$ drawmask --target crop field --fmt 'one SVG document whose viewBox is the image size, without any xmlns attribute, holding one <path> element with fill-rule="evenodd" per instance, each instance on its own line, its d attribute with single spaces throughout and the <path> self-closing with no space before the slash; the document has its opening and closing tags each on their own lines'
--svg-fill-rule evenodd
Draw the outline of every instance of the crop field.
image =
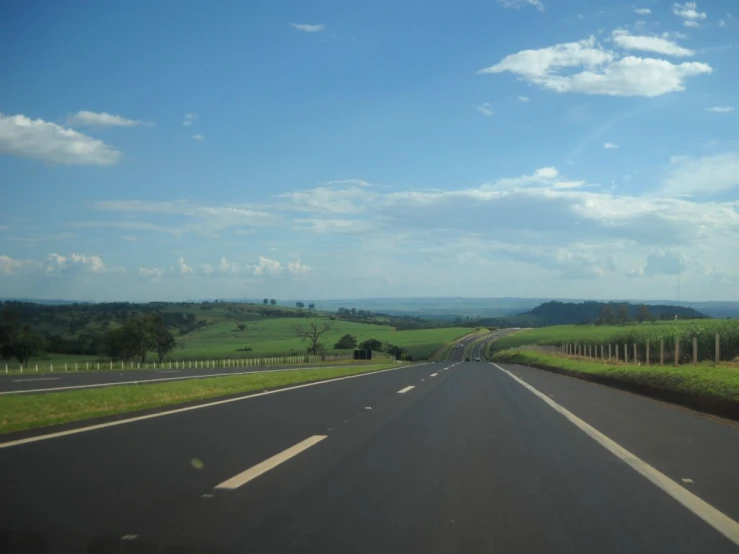
<svg viewBox="0 0 739 554">
<path fill-rule="evenodd" d="M 276 318 L 245 322 L 246 327 L 242 332 L 235 323 L 227 322 L 216 323 L 178 338 L 182 344 L 182 348 L 176 350 L 170 357 L 174 359 L 205 359 L 209 358 L 265 356 L 299 354 L 305 353 L 307 344 L 295 336 L 293 329 L 297 326 L 306 326 L 311 322 L 326 323 L 327 319 L 291 318 Z M 359 343 L 368 339 L 375 339 L 406 348 L 417 359 L 429 356 L 441 346 L 469 333 L 471 329 L 458 327 L 433 329 L 394 331 L 392 327 L 383 325 L 374 325 L 345 321 L 331 321 L 332 329 L 321 337 L 321 343 L 325 345 L 328 351 L 333 351 L 333 346 L 339 338 L 345 334 L 353 334 Z M 237 351 L 241 348 L 251 348 L 251 351 Z"/>
<path fill-rule="evenodd" d="M 691 341 L 694 337 L 698 339 L 699 359 L 710 358 L 715 350 L 715 336 L 719 334 L 721 347 L 721 360 L 731 360 L 739 355 L 739 321 L 731 320 L 678 320 L 649 323 L 604 326 L 586 325 L 572 325 L 556 326 L 522 331 L 503 338 L 496 342 L 493 347 L 496 351 L 527 345 L 558 345 L 568 344 L 597 345 L 610 343 L 635 344 L 642 348 L 648 340 L 654 346 L 662 339 L 667 343 L 676 341 Z"/>
</svg>

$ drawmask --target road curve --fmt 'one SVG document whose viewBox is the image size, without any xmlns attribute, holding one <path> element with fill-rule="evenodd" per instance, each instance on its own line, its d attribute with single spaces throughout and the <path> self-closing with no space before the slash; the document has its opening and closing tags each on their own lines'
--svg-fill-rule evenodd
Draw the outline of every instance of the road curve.
<svg viewBox="0 0 739 554">
<path fill-rule="evenodd" d="M 527 552 L 737 553 L 735 542 L 609 451 L 524 386 L 523 381 L 607 436 L 731 521 L 739 518 L 737 462 L 739 426 L 612 389 L 520 366 L 500 366 L 518 379 L 489 363 L 447 361 L 418 365 L 241 400 L 192 411 L 15 446 L 0 445 L 0 520 L 6 531 L 25 530 L 48 544 L 48 552 L 77 551 L 100 552 L 111 542 L 121 542 L 126 552 L 180 545 L 211 548 L 218 552 L 427 553 Z"/>
</svg>

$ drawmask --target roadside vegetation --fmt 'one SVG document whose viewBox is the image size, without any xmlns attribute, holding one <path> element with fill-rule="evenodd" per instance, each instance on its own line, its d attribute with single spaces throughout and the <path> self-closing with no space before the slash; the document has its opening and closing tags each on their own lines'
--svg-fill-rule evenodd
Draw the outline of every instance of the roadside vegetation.
<svg viewBox="0 0 739 554">
<path fill-rule="evenodd" d="M 538 352 L 522 348 L 505 350 L 496 353 L 492 360 L 501 363 L 512 363 L 536 367 L 617 386 L 718 414 L 735 418 L 739 416 L 739 371 L 734 368 L 721 365 L 715 367 L 710 363 L 680 366 L 638 365 L 609 361 L 605 363 L 596 361 Z"/>
<path fill-rule="evenodd" d="M 262 390 L 271 390 L 279 387 L 377 371 L 397 367 L 397 363 L 388 364 L 356 365 L 349 367 L 326 367 L 294 371 L 264 372 L 245 375 L 134 385 L 130 385 L 42 394 L 3 396 L 0 402 L 0 434 L 77 421 L 170 406 Z"/>
</svg>

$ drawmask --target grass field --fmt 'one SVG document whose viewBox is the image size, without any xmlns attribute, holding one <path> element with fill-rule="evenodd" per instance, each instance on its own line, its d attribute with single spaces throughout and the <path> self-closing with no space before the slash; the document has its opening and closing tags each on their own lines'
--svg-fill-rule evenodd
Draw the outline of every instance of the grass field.
<svg viewBox="0 0 739 554">
<path fill-rule="evenodd" d="M 297 325 L 305 326 L 313 320 L 323 324 L 327 319 L 289 318 L 275 318 L 247 323 L 246 331 L 239 331 L 234 323 L 226 322 L 216 323 L 179 338 L 183 346 L 172 354 L 172 359 L 200 359 L 242 356 L 267 356 L 305 353 L 307 344 L 294 336 L 293 328 Z M 469 333 L 471 329 L 458 327 L 447 328 L 395 331 L 390 326 L 374 325 L 345 321 L 332 321 L 332 330 L 322 337 L 321 341 L 329 351 L 333 351 L 333 346 L 343 334 L 353 334 L 359 342 L 372 338 L 408 349 L 416 360 L 429 356 L 444 344 Z M 251 352 L 237 352 L 237 348 L 252 347 Z"/>
<path fill-rule="evenodd" d="M 139 385 L 122 386 L 44 394 L 9 396 L 0 396 L 0 433 L 4 433 L 111 415 L 137 411 L 255 391 L 332 378 L 376 371 L 399 366 L 396 362 L 391 364 L 361 365 L 350 367 L 329 367 L 286 372 L 277 372 Z"/>
<path fill-rule="evenodd" d="M 721 342 L 721 358 L 731 360 L 739 353 L 739 320 L 678 320 L 649 323 L 604 326 L 588 325 L 572 325 L 554 326 L 522 331 L 503 338 L 493 344 L 493 349 L 497 351 L 527 345 L 561 345 L 567 343 L 592 344 L 626 343 L 631 344 L 635 343 L 642 348 L 648 339 L 655 346 L 660 340 L 671 341 L 678 339 L 687 341 L 695 337 L 699 340 L 699 359 L 710 358 L 714 349 L 715 335 L 719 333 Z"/>
<path fill-rule="evenodd" d="M 719 400 L 739 403 L 739 371 L 733 368 L 707 365 L 667 366 L 649 365 L 609 364 L 582 360 L 521 349 L 497 352 L 493 357 L 494 361 L 546 367 L 565 370 L 575 375 L 580 374 L 586 376 L 599 376 L 630 384 L 647 386 L 669 391 L 703 396 Z"/>
</svg>

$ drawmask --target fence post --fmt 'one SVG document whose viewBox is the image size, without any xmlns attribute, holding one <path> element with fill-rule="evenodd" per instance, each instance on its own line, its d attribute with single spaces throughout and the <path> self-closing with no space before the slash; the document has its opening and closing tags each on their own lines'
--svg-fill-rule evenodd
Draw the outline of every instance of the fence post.
<svg viewBox="0 0 739 554">
<path fill-rule="evenodd" d="M 660 341 L 660 366 L 663 366 L 664 364 L 664 341 L 662 338 Z"/>
<path fill-rule="evenodd" d="M 38 364 L 36 364 L 35 367 L 35 371 L 38 372 Z"/>
<path fill-rule="evenodd" d="M 628 355 L 628 344 L 626 343 L 624 343 L 624 362 L 627 363 L 629 362 Z"/>
<path fill-rule="evenodd" d="M 635 342 L 633 345 L 633 357 L 634 363 L 639 364 L 638 355 L 637 343 Z"/>
<path fill-rule="evenodd" d="M 677 366 L 679 365 L 680 343 L 679 338 L 675 337 L 674 358 L 674 365 Z"/>
<path fill-rule="evenodd" d="M 649 365 L 650 359 L 650 344 L 649 340 L 646 341 L 645 356 L 645 365 Z"/>
<path fill-rule="evenodd" d="M 51 367 L 50 371 L 52 372 L 54 371 L 53 368 L 53 364 L 54 363 L 50 364 L 50 369 Z"/>
<path fill-rule="evenodd" d="M 694 365 L 698 363 L 698 341 L 697 337 L 693 337 L 693 363 Z"/>
<path fill-rule="evenodd" d="M 609 343 L 608 348 L 608 358 L 609 360 L 612 359 L 612 344 Z"/>
<path fill-rule="evenodd" d="M 20 364 L 20 372 L 23 373 L 23 364 Z"/>
<path fill-rule="evenodd" d="M 716 333 L 715 338 L 715 365 L 719 365 L 718 364 L 720 360 L 720 337 L 718 333 Z"/>
<path fill-rule="evenodd" d="M 615 359 L 618 361 L 620 361 L 619 352 L 619 346 L 617 342 L 615 345 Z"/>
</svg>

